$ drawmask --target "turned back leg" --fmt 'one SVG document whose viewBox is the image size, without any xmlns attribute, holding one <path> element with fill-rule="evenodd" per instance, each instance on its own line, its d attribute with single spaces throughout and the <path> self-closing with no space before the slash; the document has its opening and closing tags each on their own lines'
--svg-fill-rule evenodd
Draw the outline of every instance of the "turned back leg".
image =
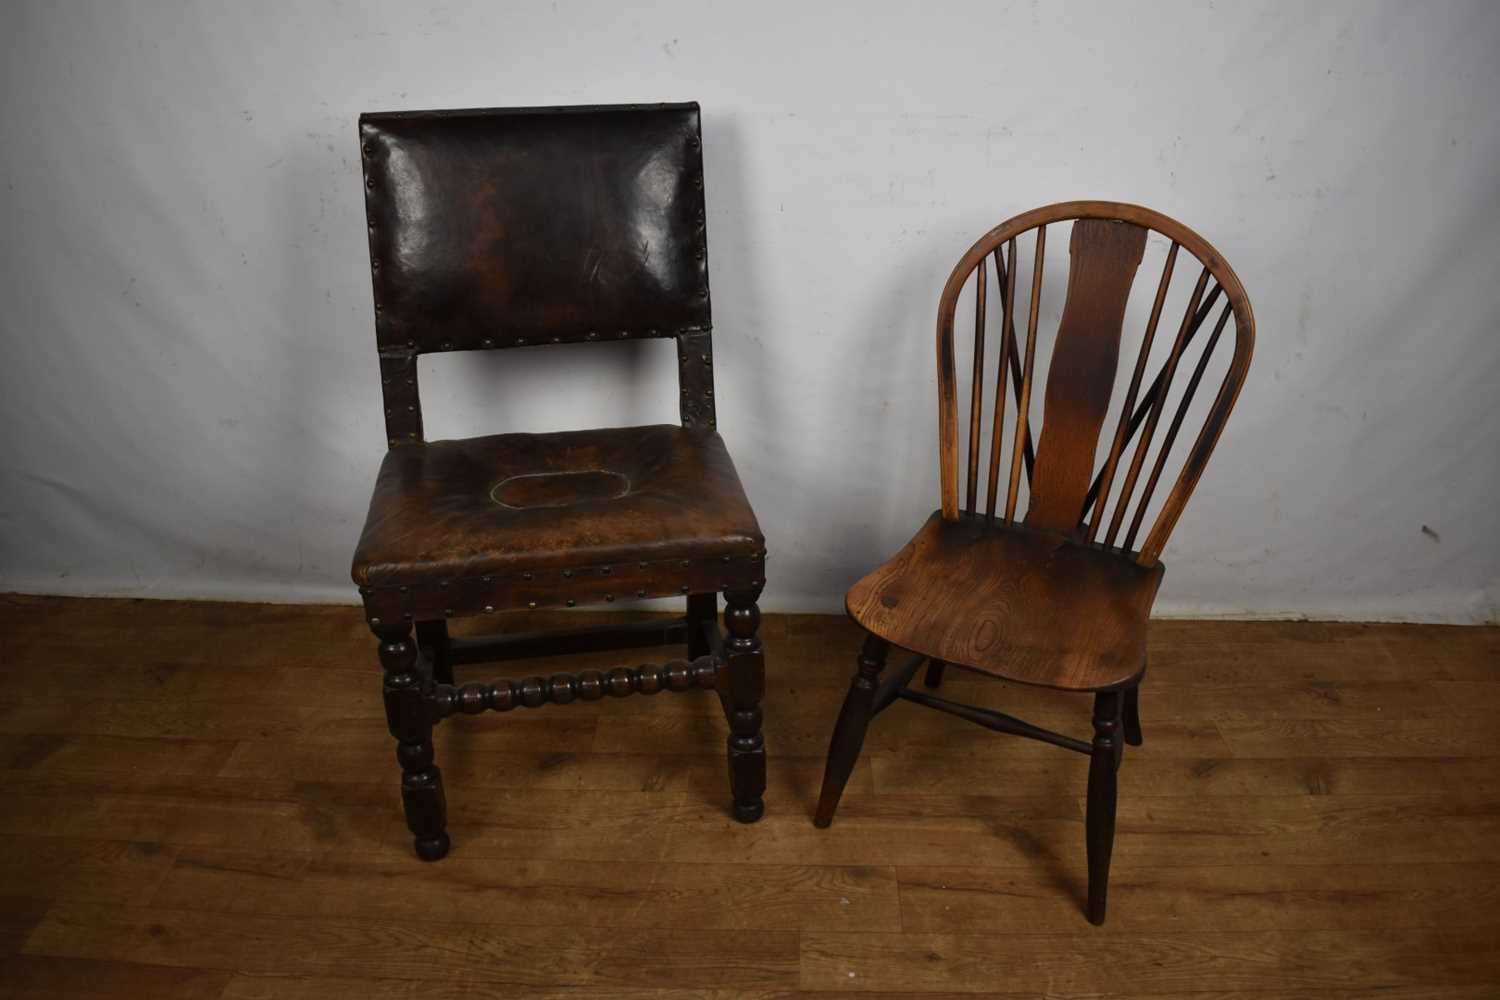
<svg viewBox="0 0 1500 1000">
<path fill-rule="evenodd" d="M 724 625 L 728 635 L 725 646 L 727 680 L 724 689 L 724 702 L 730 729 L 728 741 L 728 763 L 733 796 L 733 816 L 741 822 L 751 823 L 762 817 L 764 810 L 763 795 L 766 783 L 766 759 L 762 729 L 763 712 L 760 705 L 765 687 L 764 659 L 759 635 L 760 613 L 756 604 L 761 589 L 725 591 Z"/>
</svg>

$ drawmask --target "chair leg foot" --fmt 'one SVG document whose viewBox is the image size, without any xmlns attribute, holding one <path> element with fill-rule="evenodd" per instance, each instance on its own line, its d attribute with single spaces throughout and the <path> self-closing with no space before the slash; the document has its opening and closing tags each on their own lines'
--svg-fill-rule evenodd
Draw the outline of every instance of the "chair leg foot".
<svg viewBox="0 0 1500 1000">
<path fill-rule="evenodd" d="M 1094 736 L 1092 746 L 1087 794 L 1086 838 L 1088 861 L 1088 891 L 1087 916 L 1090 923 L 1101 926 L 1105 919 L 1109 872 L 1114 836 L 1117 793 L 1117 745 L 1121 706 L 1120 692 L 1102 692 L 1096 695 L 1093 719 Z"/>
<path fill-rule="evenodd" d="M 380 659 L 385 672 L 383 691 L 389 731 L 397 740 L 397 760 L 402 770 L 401 793 L 408 828 L 414 836 L 416 853 L 424 860 L 438 860 L 447 854 L 450 845 L 446 829 L 446 802 L 441 772 L 435 765 L 431 723 L 424 697 L 426 682 L 419 667 L 417 646 L 413 641 L 409 624 L 376 626 L 374 630 L 380 641 Z"/>
<path fill-rule="evenodd" d="M 448 855 L 451 845 L 449 835 L 445 832 L 435 837 L 427 838 L 417 837 L 414 842 L 416 855 L 423 861 L 432 862 L 440 860 Z"/>
<path fill-rule="evenodd" d="M 858 660 L 858 667 L 839 715 L 831 741 L 822 788 L 814 820 L 815 827 L 825 828 L 830 825 L 845 787 L 859 756 L 872 713 L 873 699 L 889 648 L 887 641 L 868 634 Z"/>
<path fill-rule="evenodd" d="M 766 784 L 766 756 L 762 731 L 763 715 L 760 703 L 764 695 L 764 657 L 758 633 L 760 614 L 757 603 L 761 588 L 725 592 L 724 624 L 728 635 L 725 646 L 727 680 L 724 699 L 730 730 L 727 751 L 730 780 L 733 798 L 732 815 L 741 823 L 754 823 L 764 814 L 763 796 Z"/>
<path fill-rule="evenodd" d="M 1139 685 L 1125 691 L 1123 712 L 1124 742 L 1132 746 L 1140 746 L 1144 743 L 1139 716 Z"/>
<path fill-rule="evenodd" d="M 928 664 L 924 679 L 924 686 L 930 689 L 938 689 L 942 682 L 946 666 L 946 662 L 932 658 Z"/>
</svg>

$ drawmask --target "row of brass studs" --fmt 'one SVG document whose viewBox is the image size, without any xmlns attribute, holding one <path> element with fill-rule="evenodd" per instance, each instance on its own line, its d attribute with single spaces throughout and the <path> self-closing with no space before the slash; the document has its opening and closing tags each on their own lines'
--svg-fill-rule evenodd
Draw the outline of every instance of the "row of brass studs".
<svg viewBox="0 0 1500 1000">
<path fill-rule="evenodd" d="M 638 693 L 651 696 L 664 690 L 681 692 L 696 688 L 715 688 L 720 663 L 709 655 L 692 661 L 674 660 L 662 665 L 643 665 L 633 668 L 621 666 L 607 672 L 588 670 L 578 674 L 560 673 L 544 678 L 539 676 L 459 685 L 437 684 L 428 697 L 438 719 L 457 713 L 476 714 L 491 710 L 504 712 L 519 707 L 535 708 L 545 704 L 569 704 L 575 700 L 596 701 L 606 696 L 623 697 Z"/>
<path fill-rule="evenodd" d="M 525 337 L 505 338 L 481 338 L 476 346 L 456 343 L 452 341 L 443 341 L 435 348 L 423 348 L 422 352 L 483 349 L 502 347 L 520 347 L 545 344 L 592 342 L 611 337 L 615 339 L 665 339 L 702 331 L 702 326 L 678 329 L 664 329 L 652 328 L 638 331 L 620 330 L 612 334 L 602 334 L 596 331 L 591 331 L 533 339 Z M 403 347 L 414 352 L 418 351 L 418 342 L 410 339 L 400 345 L 386 345 L 388 350 Z"/>
</svg>

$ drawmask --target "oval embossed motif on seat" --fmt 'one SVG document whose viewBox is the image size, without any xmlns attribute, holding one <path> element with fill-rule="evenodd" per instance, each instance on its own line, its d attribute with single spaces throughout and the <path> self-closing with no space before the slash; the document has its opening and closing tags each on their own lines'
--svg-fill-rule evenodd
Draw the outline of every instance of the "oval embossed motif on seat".
<svg viewBox="0 0 1500 1000">
<path fill-rule="evenodd" d="M 561 507 L 588 501 L 617 499 L 626 495 L 630 489 L 630 480 L 621 473 L 603 470 L 588 470 L 571 472 L 523 474 L 511 477 L 494 486 L 490 492 L 491 499 L 499 505 L 513 509 L 523 509 L 543 507 Z"/>
</svg>

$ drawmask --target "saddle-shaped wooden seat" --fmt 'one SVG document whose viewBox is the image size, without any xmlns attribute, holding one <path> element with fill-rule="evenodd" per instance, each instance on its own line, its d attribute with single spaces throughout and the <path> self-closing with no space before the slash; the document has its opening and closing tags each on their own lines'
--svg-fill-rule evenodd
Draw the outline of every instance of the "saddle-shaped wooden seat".
<svg viewBox="0 0 1500 1000">
<path fill-rule="evenodd" d="M 896 646 L 943 662 L 957 664 L 1007 679 L 1062 689 L 1092 691 L 1134 684 L 1145 670 L 1147 620 L 1163 571 L 1160 562 L 1150 568 L 1053 533 L 997 523 L 974 515 L 946 521 L 938 511 L 898 554 L 855 584 L 846 597 L 848 612 L 867 631 Z"/>
</svg>

